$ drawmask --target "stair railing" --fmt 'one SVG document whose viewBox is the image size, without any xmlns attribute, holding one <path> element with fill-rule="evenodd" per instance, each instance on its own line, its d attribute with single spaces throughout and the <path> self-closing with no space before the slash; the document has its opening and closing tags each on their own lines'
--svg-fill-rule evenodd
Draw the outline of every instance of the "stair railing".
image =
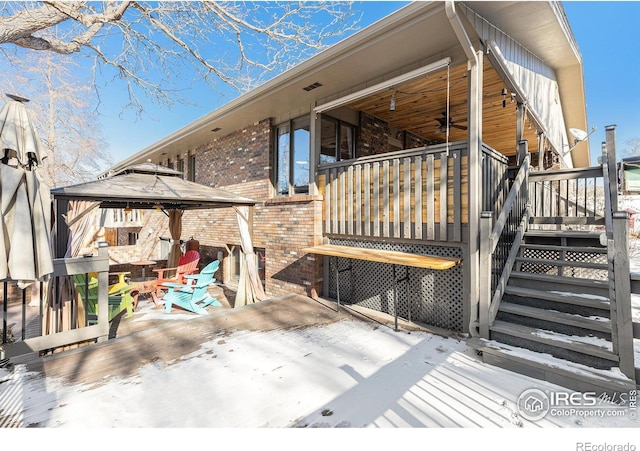
<svg viewBox="0 0 640 451">
<path fill-rule="evenodd" d="M 605 205 L 605 215 L 609 276 L 610 308 L 610 317 L 612 329 L 612 338 L 613 352 L 618 355 L 620 371 L 631 380 L 636 381 L 634 356 L 633 331 L 633 321 L 630 297 L 631 291 L 630 266 L 628 251 L 628 213 L 619 211 L 617 198 L 618 180 L 615 146 L 615 126 L 606 126 L 606 141 L 602 147 L 602 165 Z"/>
<path fill-rule="evenodd" d="M 489 338 L 489 329 L 495 320 L 508 280 L 527 226 L 530 214 L 528 206 L 528 192 L 530 164 L 530 156 L 527 154 L 512 184 L 502 209 L 494 225 L 492 225 L 493 212 L 485 211 L 481 213 L 480 234 L 480 285 L 478 331 L 479 335 L 484 338 Z"/>
</svg>

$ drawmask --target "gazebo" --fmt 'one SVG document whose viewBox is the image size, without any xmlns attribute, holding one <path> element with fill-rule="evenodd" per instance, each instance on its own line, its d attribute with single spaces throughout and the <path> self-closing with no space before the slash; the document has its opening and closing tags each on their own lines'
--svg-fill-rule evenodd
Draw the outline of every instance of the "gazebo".
<svg viewBox="0 0 640 451">
<path fill-rule="evenodd" d="M 253 208 L 257 201 L 219 189 L 184 180 L 180 171 L 150 163 L 144 163 L 127 167 L 114 173 L 110 173 L 94 181 L 52 189 L 57 218 L 55 248 L 56 257 L 70 257 L 74 255 L 71 251 L 74 235 L 81 234 L 81 221 L 98 208 L 125 209 L 160 209 L 167 212 L 173 242 L 172 251 L 169 256 L 168 266 L 178 259 L 182 212 L 186 210 L 232 208 L 236 211 L 242 246 L 245 258 L 247 289 L 239 285 L 238 300 L 241 305 L 266 298 L 263 288 L 258 276 L 252 242 Z M 80 209 L 77 205 L 77 201 L 86 201 Z"/>
</svg>

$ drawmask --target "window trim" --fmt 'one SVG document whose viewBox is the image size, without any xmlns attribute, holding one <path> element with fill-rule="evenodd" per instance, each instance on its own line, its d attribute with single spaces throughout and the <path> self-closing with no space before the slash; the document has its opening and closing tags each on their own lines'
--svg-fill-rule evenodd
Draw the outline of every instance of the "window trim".
<svg viewBox="0 0 640 451">
<path fill-rule="evenodd" d="M 305 114 L 274 125 L 274 133 L 273 184 L 276 197 L 289 197 L 297 195 L 308 195 L 312 182 L 310 174 L 307 175 L 307 184 L 304 186 L 295 186 L 295 175 L 295 133 L 294 124 L 298 121 L 303 120 L 307 121 L 309 137 L 308 146 L 308 157 L 309 164 L 311 163 L 313 143 L 311 133 L 311 114 Z M 287 176 L 288 187 L 286 192 L 280 192 L 279 186 L 280 156 L 280 151 L 279 144 L 280 140 L 279 129 L 284 126 L 288 126 L 289 162 L 289 168 Z"/>
<path fill-rule="evenodd" d="M 345 126 L 353 130 L 353 137 L 352 154 L 350 159 L 354 159 L 358 157 L 358 126 L 351 123 L 326 114 L 321 115 L 321 121 L 326 120 L 335 124 L 335 143 L 334 154 L 335 162 L 344 161 L 341 154 L 340 145 L 342 138 L 342 127 Z M 323 130 L 321 126 L 319 130 Z M 320 153 L 321 155 L 321 148 Z"/>
<path fill-rule="evenodd" d="M 196 170 L 196 155 L 194 154 L 189 154 L 188 156 L 187 169 L 187 180 L 190 181 L 195 182 Z"/>
</svg>

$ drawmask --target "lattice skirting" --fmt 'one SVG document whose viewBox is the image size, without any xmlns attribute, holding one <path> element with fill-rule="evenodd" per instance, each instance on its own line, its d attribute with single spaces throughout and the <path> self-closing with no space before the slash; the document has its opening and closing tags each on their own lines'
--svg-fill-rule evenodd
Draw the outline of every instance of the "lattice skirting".
<svg viewBox="0 0 640 451">
<path fill-rule="evenodd" d="M 463 275 L 462 264 L 445 271 L 396 266 L 396 279 L 403 279 L 409 270 L 409 281 L 397 283 L 397 303 L 394 298 L 392 265 L 374 262 L 331 257 L 329 272 L 329 298 L 337 299 L 335 265 L 340 269 L 347 268 L 351 263 L 353 271 L 340 273 L 340 299 L 343 304 L 353 304 L 392 315 L 397 311 L 399 317 L 421 323 L 456 331 L 463 331 Z M 402 244 L 358 241 L 342 239 L 332 239 L 331 244 L 372 249 L 385 250 L 446 257 L 462 258 L 462 249 L 457 247 L 426 246 L 417 244 Z"/>
<path fill-rule="evenodd" d="M 596 280 L 608 280 L 608 270 L 593 268 L 586 268 L 578 266 L 572 266 L 570 262 L 583 263 L 590 263 L 607 264 L 607 254 L 588 252 L 576 252 L 568 248 L 564 252 L 564 257 L 558 250 L 548 250 L 526 249 L 523 256 L 529 258 L 565 261 L 565 265 L 561 266 L 527 262 L 522 264 L 521 271 L 541 274 L 558 275 L 567 277 L 582 278 Z"/>
</svg>

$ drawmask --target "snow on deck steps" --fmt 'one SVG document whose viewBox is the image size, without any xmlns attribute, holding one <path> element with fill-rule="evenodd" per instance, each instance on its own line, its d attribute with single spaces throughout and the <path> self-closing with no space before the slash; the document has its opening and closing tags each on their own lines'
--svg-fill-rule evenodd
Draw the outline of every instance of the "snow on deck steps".
<svg viewBox="0 0 640 451">
<path fill-rule="evenodd" d="M 505 294 L 544 300 L 562 303 L 577 305 L 597 309 L 606 310 L 610 310 L 610 304 L 608 299 L 602 296 L 592 295 L 559 291 L 546 291 L 508 285 L 505 289 Z"/>
<path fill-rule="evenodd" d="M 577 391 L 594 391 L 600 393 L 605 392 L 609 394 L 624 392 L 637 389 L 634 382 L 621 373 L 619 368 L 615 367 L 608 370 L 598 370 L 585 365 L 554 357 L 550 355 L 532 351 L 527 349 L 477 337 L 467 339 L 467 345 L 481 354 L 484 362 L 496 366 L 541 380 L 547 381 Z"/>
<path fill-rule="evenodd" d="M 580 315 L 552 310 L 546 309 L 542 309 L 519 304 L 509 303 L 502 303 L 500 306 L 500 312 L 508 313 L 531 318 L 539 319 L 566 325 L 604 332 L 611 332 L 611 324 L 609 318 L 597 316 L 587 317 Z"/>
<path fill-rule="evenodd" d="M 521 325 L 516 325 L 502 321 L 495 321 L 490 328 L 491 332 L 497 332 L 502 334 L 520 338 L 525 340 L 568 350 L 574 352 L 604 359 L 613 362 L 619 362 L 619 356 L 613 352 L 611 342 L 600 338 L 594 337 L 571 336 L 546 330 L 533 328 Z"/>
</svg>

